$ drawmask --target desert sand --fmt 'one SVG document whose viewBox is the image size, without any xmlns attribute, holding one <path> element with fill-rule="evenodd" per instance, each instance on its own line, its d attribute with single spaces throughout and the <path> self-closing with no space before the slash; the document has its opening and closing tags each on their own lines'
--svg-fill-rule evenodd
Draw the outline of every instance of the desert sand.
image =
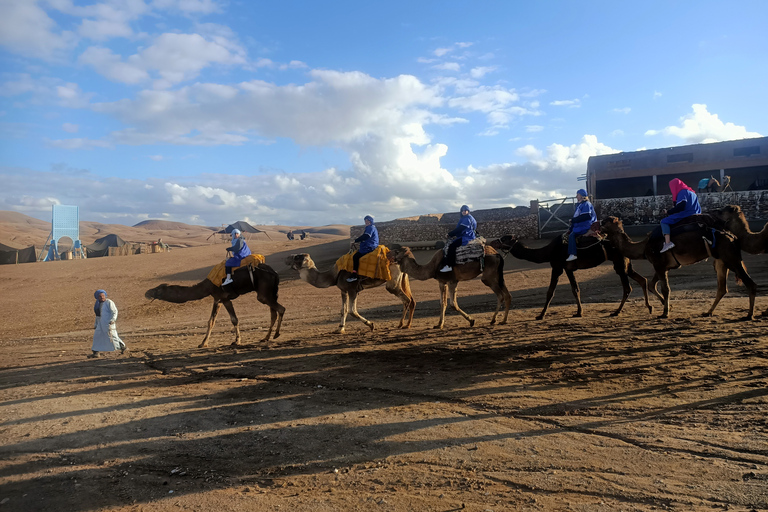
<svg viewBox="0 0 768 512">
<path fill-rule="evenodd" d="M 339 232 L 302 241 L 248 239 L 281 276 L 279 301 L 287 308 L 280 338 L 262 343 L 270 312 L 249 293 L 234 301 L 245 345 L 231 348 L 234 337 L 226 312 L 219 317 L 208 349 L 198 349 L 211 308 L 210 298 L 178 305 L 144 299 L 144 291 L 161 283 L 195 285 L 224 257 L 224 247 L 190 231 L 187 239 L 165 240 L 177 246 L 170 253 L 0 266 L 0 353 L 3 359 L 0 374 L 0 511 L 104 511 L 251 510 L 471 511 L 768 510 L 768 319 L 744 320 L 748 298 L 730 277 L 729 292 L 712 318 L 702 318 L 716 292 L 711 261 L 671 271 L 672 318 L 659 320 L 660 303 L 650 315 L 636 286 L 621 316 L 610 317 L 622 294 L 610 264 L 577 273 L 585 309 L 583 318 L 571 318 L 577 307 L 564 277 L 546 319 L 536 322 L 549 280 L 549 267 L 506 258 L 504 274 L 513 305 L 508 325 L 488 325 L 496 298 L 478 279 L 459 284 L 459 303 L 478 320 L 473 328 L 449 308 L 445 329 L 436 331 L 439 297 L 436 281 L 411 282 L 417 305 L 412 329 L 397 330 L 402 305 L 382 288 L 361 292 L 359 311 L 375 323 L 375 331 L 350 318 L 345 336 L 334 334 L 341 304 L 338 289 L 313 289 L 282 263 L 290 253 L 309 252 L 322 271 L 349 248 L 349 240 Z M 119 309 L 118 330 L 129 351 L 89 360 L 93 322 L 93 291 L 104 287 Z M 768 256 L 744 256 L 750 273 L 760 287 L 756 311 L 768 310 Z M 650 279 L 650 266 L 639 261 L 635 267 Z M 17 247 L 29 243 L 15 230 Z M 416 253 L 423 263 L 433 253 Z M 1 233 L 15 232 L 6 222 Z"/>
</svg>

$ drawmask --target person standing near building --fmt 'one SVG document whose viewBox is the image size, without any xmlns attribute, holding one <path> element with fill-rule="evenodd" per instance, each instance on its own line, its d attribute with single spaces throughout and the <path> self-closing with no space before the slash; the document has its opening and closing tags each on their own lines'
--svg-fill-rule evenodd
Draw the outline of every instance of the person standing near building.
<svg viewBox="0 0 768 512">
<path fill-rule="evenodd" d="M 239 267 L 242 260 L 252 254 L 246 242 L 241 236 L 241 231 L 238 229 L 234 229 L 231 234 L 232 238 L 232 243 L 231 247 L 227 248 L 227 253 L 232 255 L 227 259 L 225 264 L 226 272 L 226 277 L 222 285 L 223 286 L 230 284 L 234 281 L 231 276 L 233 269 Z"/>
<path fill-rule="evenodd" d="M 668 216 L 660 220 L 661 229 L 665 239 L 664 244 L 660 252 L 662 253 L 672 249 L 675 245 L 671 240 L 671 225 L 676 223 L 685 218 L 695 214 L 701 214 L 701 208 L 695 192 L 680 179 L 674 178 L 669 182 L 670 190 L 672 195 L 674 206 L 667 211 Z"/>
<path fill-rule="evenodd" d="M 116 320 L 118 315 L 118 311 L 117 307 L 113 301 L 107 298 L 107 294 L 105 290 L 99 289 L 94 294 L 96 301 L 94 305 L 94 312 L 96 316 L 94 327 L 92 354 L 87 357 L 92 358 L 99 357 L 100 352 L 108 352 L 120 350 L 121 354 L 126 350 L 126 345 L 120 338 L 117 333 L 116 326 Z"/>
<path fill-rule="evenodd" d="M 363 218 L 366 226 L 363 234 L 355 239 L 354 242 L 360 244 L 358 251 L 353 256 L 353 267 L 352 276 L 346 279 L 349 282 L 355 282 L 358 278 L 359 261 L 361 257 L 375 250 L 379 244 L 379 238 L 377 229 L 372 216 L 367 215 Z"/>
<path fill-rule="evenodd" d="M 577 254 L 576 237 L 584 234 L 588 232 L 594 222 L 597 222 L 597 217 L 593 206 L 589 200 L 586 189 L 579 189 L 576 194 L 578 203 L 573 216 L 570 221 L 571 225 L 568 236 L 568 251 L 569 255 L 566 260 L 570 262 L 577 259 Z"/>
</svg>

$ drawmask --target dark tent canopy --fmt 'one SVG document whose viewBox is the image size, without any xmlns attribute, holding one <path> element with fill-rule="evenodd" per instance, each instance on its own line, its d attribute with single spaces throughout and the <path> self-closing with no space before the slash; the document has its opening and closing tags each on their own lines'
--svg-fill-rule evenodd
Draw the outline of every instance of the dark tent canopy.
<svg viewBox="0 0 768 512">
<path fill-rule="evenodd" d="M 239 229 L 243 234 L 248 233 L 264 233 L 271 241 L 271 238 L 267 232 L 256 228 L 244 221 L 238 221 L 217 232 L 223 234 L 229 234 L 235 229 Z"/>
<path fill-rule="evenodd" d="M 9 264 L 33 262 L 37 261 L 37 251 L 35 246 L 31 246 L 23 249 L 17 249 L 0 243 L 0 264 Z"/>
<path fill-rule="evenodd" d="M 259 233 L 264 232 L 252 226 L 246 222 L 242 221 L 238 221 L 228 226 L 224 229 L 217 233 L 225 233 L 229 234 L 235 229 L 239 229 L 243 233 Z"/>
<path fill-rule="evenodd" d="M 85 246 L 86 251 L 86 255 L 88 258 L 108 256 L 110 247 L 121 247 L 127 243 L 122 238 L 115 234 L 110 234 L 97 240 L 92 244 Z"/>
</svg>

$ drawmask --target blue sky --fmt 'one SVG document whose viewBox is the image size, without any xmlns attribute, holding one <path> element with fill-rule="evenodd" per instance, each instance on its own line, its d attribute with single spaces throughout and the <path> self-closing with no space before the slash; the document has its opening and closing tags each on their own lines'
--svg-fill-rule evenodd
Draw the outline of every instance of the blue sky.
<svg viewBox="0 0 768 512">
<path fill-rule="evenodd" d="M 133 225 L 149 218 L 214 226 L 243 219 L 255 224 L 321 225 L 337 223 L 358 224 L 367 213 L 381 220 L 457 209 L 464 203 L 476 209 L 529 204 L 530 200 L 573 196 L 591 155 L 768 135 L 767 2 L 759 1 L 528 2 L 497 1 L 273 2 L 223 0 L 0 0 L 0 207 L 50 221 L 51 204 L 79 205 L 81 220 Z"/>
</svg>

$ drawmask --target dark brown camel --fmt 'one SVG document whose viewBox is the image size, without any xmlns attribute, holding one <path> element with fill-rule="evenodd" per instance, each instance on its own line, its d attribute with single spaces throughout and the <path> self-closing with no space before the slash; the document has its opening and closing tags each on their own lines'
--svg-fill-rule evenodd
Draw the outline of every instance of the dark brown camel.
<svg viewBox="0 0 768 512">
<path fill-rule="evenodd" d="M 408 276 L 402 273 L 398 265 L 391 261 L 389 267 L 391 279 L 387 281 L 380 279 L 364 278 L 351 283 L 345 280 L 353 274 L 344 270 L 339 271 L 335 266 L 330 271 L 320 272 L 308 253 L 293 254 L 285 259 L 285 264 L 293 269 L 298 271 L 301 279 L 317 288 L 327 288 L 335 285 L 341 292 L 342 302 L 341 318 L 339 326 L 335 333 L 340 334 L 345 333 L 345 326 L 348 313 L 359 319 L 373 331 L 375 327 L 374 323 L 366 319 L 358 313 L 356 303 L 358 295 L 362 290 L 377 287 L 384 285 L 388 292 L 398 297 L 403 302 L 403 312 L 398 328 L 410 328 L 416 306 L 416 302 L 412 295 L 409 284 Z"/>
<path fill-rule="evenodd" d="M 441 314 L 439 323 L 433 327 L 441 330 L 444 325 L 447 302 L 449 294 L 456 311 L 469 321 L 470 326 L 474 326 L 474 319 L 469 315 L 459 308 L 457 301 L 457 290 L 458 282 L 472 279 L 482 274 L 481 280 L 484 284 L 492 289 L 497 298 L 497 307 L 491 320 L 491 325 L 494 324 L 503 302 L 505 306 L 504 316 L 500 324 L 506 324 L 511 303 L 511 297 L 504 281 L 503 270 L 504 260 L 493 248 L 486 246 L 483 265 L 479 261 L 475 261 L 453 266 L 453 270 L 449 272 L 439 272 L 444 251 L 438 251 L 427 265 L 419 265 L 409 247 L 396 247 L 392 252 L 395 261 L 400 265 L 400 269 L 414 279 L 420 280 L 437 279 L 441 295 Z"/>
<path fill-rule="evenodd" d="M 565 272 L 571 285 L 572 291 L 577 303 L 577 311 L 573 317 L 582 317 L 582 304 L 580 298 L 580 290 L 574 274 L 575 270 L 593 268 L 607 261 L 612 261 L 615 272 L 619 275 L 623 289 L 623 296 L 620 305 L 610 316 L 616 316 L 620 314 L 632 290 L 628 277 L 632 278 L 642 287 L 646 306 L 651 314 L 654 307 L 649 303 L 647 280 L 633 269 L 632 265 L 628 258 L 623 257 L 611 244 L 604 240 L 584 248 L 577 248 L 578 259 L 572 262 L 566 262 L 568 255 L 567 246 L 560 237 L 553 239 L 548 245 L 537 249 L 526 247 L 515 237 L 511 235 L 506 235 L 491 243 L 519 259 L 539 263 L 549 262 L 551 268 L 551 277 L 544 307 L 536 319 L 540 320 L 544 318 L 555 292 L 560 276 Z"/>
<path fill-rule="evenodd" d="M 673 232 L 672 237 L 675 247 L 664 253 L 660 253 L 664 238 L 652 238 L 648 235 L 642 242 L 632 242 L 630 238 L 624 231 L 622 222 L 617 217 L 607 217 L 602 224 L 602 229 L 614 246 L 626 257 L 633 259 L 647 259 L 653 266 L 656 271 L 650 288 L 655 292 L 655 282 L 660 281 L 662 285 L 662 301 L 665 309 L 660 318 L 668 318 L 670 307 L 670 290 L 668 276 L 668 271 L 684 265 L 689 265 L 711 257 L 715 258 L 714 266 L 716 270 L 718 287 L 716 297 L 709 311 L 702 316 L 711 316 L 719 302 L 727 292 L 726 282 L 729 270 L 734 272 L 747 288 L 749 295 L 749 311 L 746 319 L 750 321 L 753 317 L 756 292 L 757 287 L 746 271 L 742 261 L 740 248 L 734 236 L 729 233 L 714 231 L 714 243 L 712 248 L 703 237 L 708 234 L 708 229 L 693 230 L 677 234 Z"/>
<path fill-rule="evenodd" d="M 278 338 L 285 308 L 277 302 L 279 282 L 279 276 L 272 268 L 263 263 L 257 266 L 247 266 L 236 269 L 232 275 L 234 282 L 226 287 L 226 291 L 212 282 L 207 278 L 198 284 L 190 286 L 185 286 L 162 284 L 147 291 L 144 296 L 149 299 L 156 299 L 176 303 L 182 303 L 202 299 L 211 295 L 214 301 L 205 336 L 199 347 L 207 347 L 209 338 L 221 306 L 224 305 L 230 316 L 236 336 L 233 346 L 240 345 L 241 338 L 238 319 L 231 301 L 242 295 L 256 290 L 258 301 L 270 307 L 271 319 L 269 331 L 261 341 L 268 341 L 277 320 L 274 339 Z"/>
</svg>

